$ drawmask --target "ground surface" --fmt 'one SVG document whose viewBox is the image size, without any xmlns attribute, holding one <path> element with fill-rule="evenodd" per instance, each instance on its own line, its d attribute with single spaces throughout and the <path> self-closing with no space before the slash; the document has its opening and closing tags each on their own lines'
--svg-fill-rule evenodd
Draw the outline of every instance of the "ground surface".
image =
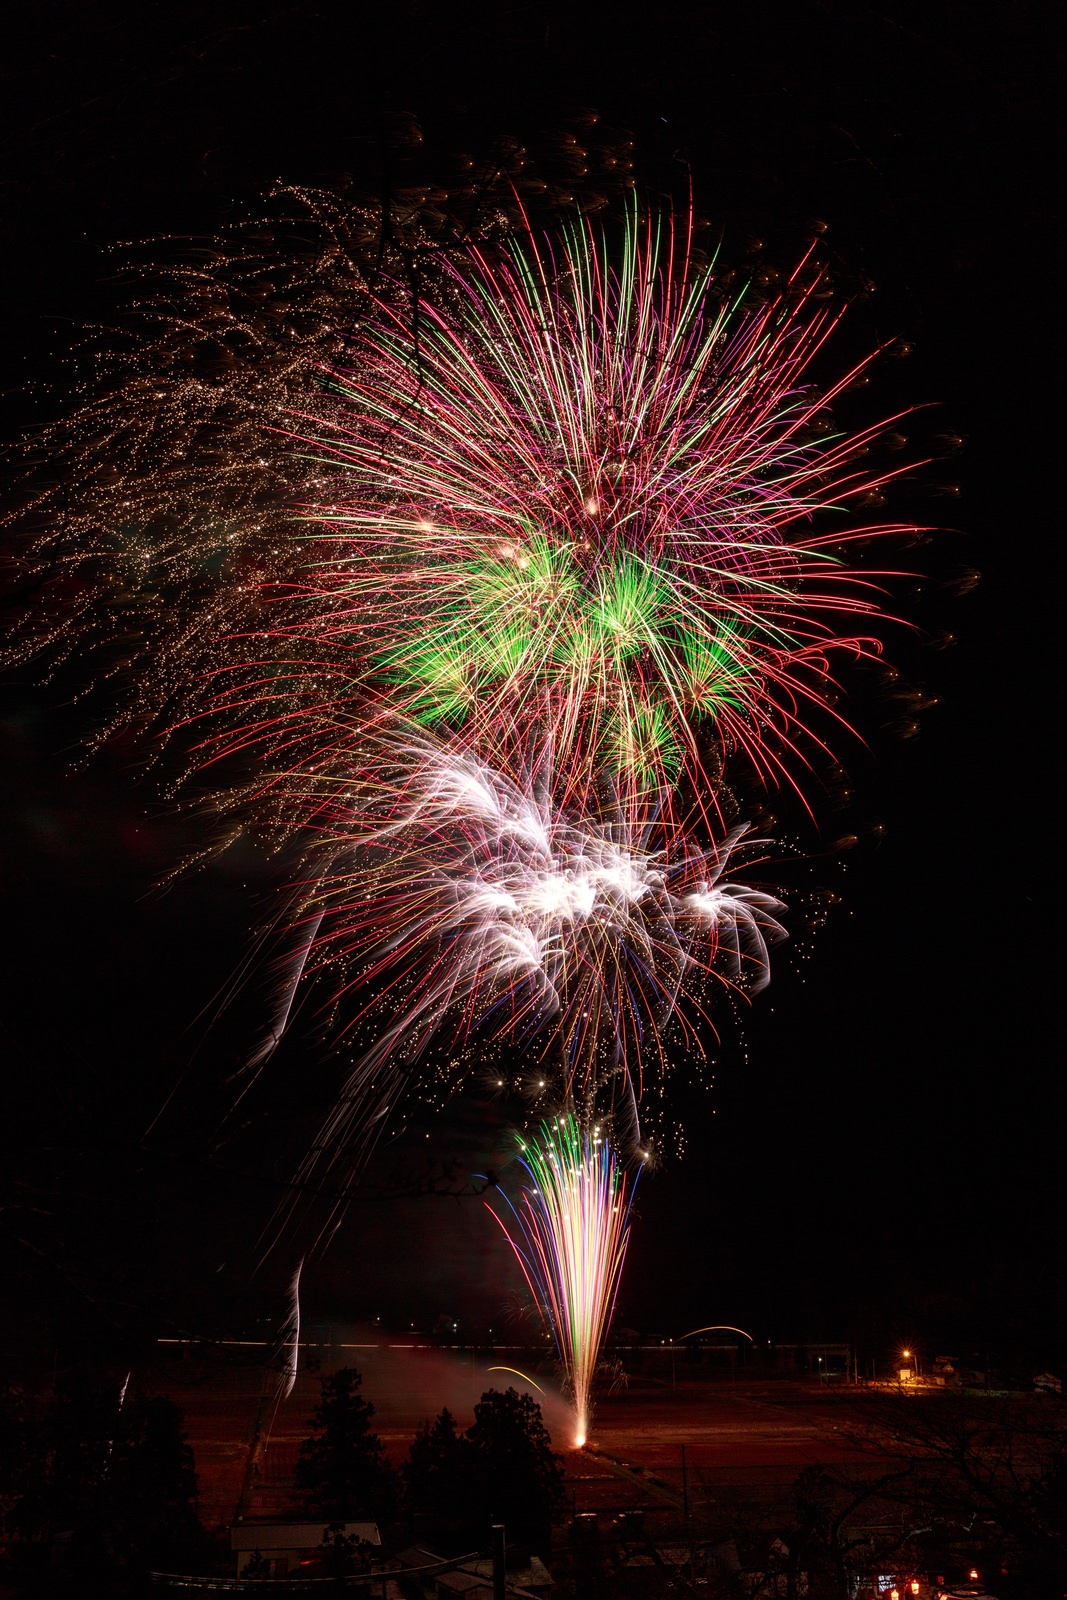
<svg viewBox="0 0 1067 1600">
<path fill-rule="evenodd" d="M 556 1448 L 563 1451 L 574 1510 L 608 1512 L 637 1507 L 679 1509 L 686 1498 L 691 1511 L 740 1489 L 747 1498 L 775 1497 L 808 1464 L 864 1461 L 856 1409 L 863 1391 L 827 1388 L 815 1382 L 742 1373 L 715 1375 L 696 1369 L 636 1372 L 625 1391 L 599 1399 L 589 1447 L 581 1453 L 570 1448 L 570 1414 L 543 1372 L 531 1386 L 507 1368 L 525 1364 L 516 1352 L 452 1351 L 368 1335 L 301 1352 L 302 1368 L 289 1398 L 279 1398 L 279 1375 L 264 1364 L 264 1350 L 254 1345 L 163 1345 L 137 1376 L 146 1391 L 167 1393 L 182 1409 L 200 1475 L 201 1513 L 207 1525 L 226 1526 L 238 1515 L 267 1518 L 296 1510 L 291 1481 L 300 1441 L 308 1434 L 322 1371 L 355 1364 L 363 1372 L 365 1394 L 376 1406 L 375 1424 L 394 1462 L 402 1460 L 417 1425 L 447 1405 L 465 1427 L 482 1392 L 491 1386 L 529 1388 L 542 1405 Z"/>
</svg>

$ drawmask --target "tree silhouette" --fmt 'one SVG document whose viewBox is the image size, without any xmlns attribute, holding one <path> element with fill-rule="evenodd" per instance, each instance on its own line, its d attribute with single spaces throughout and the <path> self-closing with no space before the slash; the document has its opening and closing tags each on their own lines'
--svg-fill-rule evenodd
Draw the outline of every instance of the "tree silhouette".
<svg viewBox="0 0 1067 1600">
<path fill-rule="evenodd" d="M 211 1566 L 217 1553 L 199 1523 L 195 1506 L 197 1483 L 193 1454 L 183 1433 L 181 1413 L 167 1398 L 142 1396 L 77 1375 L 68 1380 L 49 1404 L 21 1421 L 28 1460 L 8 1507 L 8 1524 L 16 1540 L 11 1552 L 14 1571 L 32 1588 L 58 1549 L 64 1553 L 60 1572 L 49 1580 L 55 1593 L 113 1597 L 140 1594 L 152 1568 L 203 1570 Z"/>
<path fill-rule="evenodd" d="M 430 1519 L 438 1534 L 459 1533 L 469 1520 L 471 1509 L 470 1497 L 475 1455 L 470 1443 L 458 1430 L 454 1417 L 446 1407 L 433 1423 L 425 1422 L 418 1428 L 401 1471 L 408 1506 L 411 1511 Z"/>
<path fill-rule="evenodd" d="M 361 1396 L 362 1377 L 356 1368 L 343 1368 L 322 1380 L 320 1404 L 312 1419 L 315 1432 L 301 1444 L 295 1474 L 296 1486 L 303 1491 L 306 1507 L 334 1522 L 344 1522 L 358 1515 L 369 1515 L 380 1521 L 392 1515 L 395 1503 L 395 1479 L 379 1436 L 370 1429 L 375 1407 Z"/>
<path fill-rule="evenodd" d="M 562 1499 L 562 1460 L 552 1450 L 539 1405 L 532 1398 L 511 1388 L 504 1392 L 488 1390 L 475 1408 L 475 1422 L 463 1435 L 458 1432 L 455 1419 L 447 1409 L 417 1431 L 402 1471 L 410 1509 L 433 1519 L 442 1538 L 466 1546 L 487 1544 L 492 1523 L 504 1521 L 511 1542 L 535 1546 L 547 1544 L 553 1515 Z"/>
<path fill-rule="evenodd" d="M 530 1396 L 510 1387 L 502 1393 L 492 1389 L 484 1393 L 475 1410 L 475 1422 L 465 1435 L 475 1453 L 475 1477 L 480 1489 L 483 1516 L 488 1523 L 504 1522 L 511 1540 L 534 1545 L 547 1545 L 553 1515 L 563 1500 L 562 1458 L 553 1452 L 539 1404 Z"/>
<path fill-rule="evenodd" d="M 332 1522 L 325 1528 L 320 1548 L 320 1558 L 323 1576 L 338 1578 L 370 1570 L 375 1547 L 357 1536 L 346 1534 L 344 1522 Z"/>
</svg>

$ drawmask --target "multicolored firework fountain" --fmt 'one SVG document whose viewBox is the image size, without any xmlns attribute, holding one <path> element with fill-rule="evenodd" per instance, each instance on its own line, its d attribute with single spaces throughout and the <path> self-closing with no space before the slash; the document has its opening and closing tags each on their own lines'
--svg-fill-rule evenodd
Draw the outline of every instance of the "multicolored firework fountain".
<svg viewBox="0 0 1067 1600">
<path fill-rule="evenodd" d="M 251 1065 L 261 1071 L 281 1036 L 301 982 L 318 979 L 353 1035 L 379 1020 L 305 1164 L 338 1170 L 340 1205 L 378 1131 L 420 1076 L 460 1077 L 474 1033 L 538 1055 L 557 1114 L 521 1142 L 527 1182 L 507 1233 L 554 1334 L 585 1442 L 598 1352 L 611 1318 L 630 1225 L 626 1160 L 640 1161 L 645 1078 L 668 1064 L 662 1032 L 675 1016 L 694 1042 L 711 980 L 752 992 L 768 981 L 768 945 L 784 933 L 773 894 L 726 878 L 750 843 L 726 783 L 740 775 L 801 788 L 808 761 L 841 726 L 833 662 L 878 654 L 879 574 L 851 566 L 849 554 L 895 527 L 849 520 L 849 506 L 876 503 L 888 476 L 864 465 L 878 428 L 839 434 L 828 409 L 868 361 L 821 389 L 808 376 L 837 322 L 824 275 L 809 253 L 773 299 L 722 292 L 714 264 L 696 260 L 691 222 L 630 210 L 615 234 L 580 218 L 540 241 L 532 231 L 440 253 L 414 317 L 407 283 L 369 279 L 337 249 L 316 298 L 320 323 L 344 322 L 344 350 L 279 339 L 232 406 L 232 455 L 206 465 L 174 444 L 164 473 L 152 433 L 215 406 L 198 378 L 139 372 L 75 418 L 64 447 L 90 468 L 98 440 L 130 464 L 112 494 L 98 472 L 81 500 L 40 494 L 27 568 L 52 582 L 56 648 L 134 638 L 135 716 L 189 750 L 188 766 L 236 828 L 265 832 L 300 858 L 286 900 L 293 939 L 277 1015 Z"/>
<path fill-rule="evenodd" d="M 556 1344 L 576 1410 L 575 1445 L 581 1449 L 587 1441 L 594 1375 L 601 1344 L 610 1323 L 629 1236 L 629 1214 L 633 1191 L 618 1158 L 598 1124 L 585 1129 L 571 1112 L 541 1124 L 529 1140 L 520 1140 L 521 1164 L 527 1176 L 511 1230 L 501 1222 Z"/>
</svg>

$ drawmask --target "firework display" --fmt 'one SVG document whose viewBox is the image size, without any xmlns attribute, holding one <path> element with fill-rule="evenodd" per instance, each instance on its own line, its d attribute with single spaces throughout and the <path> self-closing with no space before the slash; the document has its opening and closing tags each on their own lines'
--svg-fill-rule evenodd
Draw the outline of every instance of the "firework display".
<svg viewBox="0 0 1067 1600">
<path fill-rule="evenodd" d="M 572 821 L 548 799 L 548 789 L 521 788 L 470 755 L 416 736 L 396 745 L 342 797 L 316 798 L 313 832 L 326 861 L 310 876 L 298 922 L 314 932 L 300 947 L 302 961 L 344 974 L 332 980 L 358 996 L 378 992 L 395 1017 L 358 1061 L 310 1159 L 345 1151 L 360 1128 L 377 1126 L 401 1093 L 402 1082 L 443 1029 L 448 1032 L 447 1062 L 475 1028 L 526 1049 L 536 1045 L 551 1068 L 558 1094 L 583 1106 L 587 1118 L 622 1111 L 633 1140 L 639 1143 L 642 1076 L 659 1055 L 664 1025 L 699 975 L 758 989 L 768 980 L 768 944 L 783 936 L 775 897 L 726 878 L 731 859 L 745 845 L 745 829 L 736 828 L 711 852 L 672 829 L 657 849 L 657 827 L 621 814 L 616 822 Z"/>
<path fill-rule="evenodd" d="M 183 289 L 216 356 L 205 374 L 183 368 L 165 317 L 124 381 L 80 412 L 64 446 L 88 488 L 41 491 L 28 567 L 47 576 L 54 603 L 40 609 L 21 646 L 89 649 L 136 683 L 123 714 L 182 751 L 182 770 L 238 828 L 262 832 L 299 858 L 286 899 L 291 938 L 277 1014 L 250 1066 L 269 1060 L 304 983 L 322 986 L 356 1059 L 303 1170 L 341 1170 L 340 1191 L 420 1073 L 456 1081 L 475 1041 L 534 1060 L 556 1116 L 522 1143 L 526 1186 L 509 1236 L 553 1329 L 585 1442 L 597 1356 L 618 1287 L 629 1224 L 625 1159 L 640 1159 L 645 1078 L 666 1065 L 665 1029 L 673 1017 L 692 1046 L 715 984 L 752 993 L 768 981 L 768 946 L 783 936 L 780 900 L 734 876 L 755 861 L 730 785 L 737 778 L 804 788 L 804 770 L 840 723 L 834 660 L 878 654 L 879 577 L 850 554 L 891 526 L 852 521 L 851 506 L 877 503 L 886 477 L 863 463 L 878 428 L 840 435 L 828 409 L 869 363 L 820 388 L 810 374 L 838 320 L 821 270 L 806 256 L 779 294 L 761 301 L 720 284 L 714 264 L 696 255 L 691 221 L 630 209 L 615 232 L 580 218 L 539 239 L 530 227 L 440 253 L 415 305 L 392 257 L 373 279 L 360 260 L 360 227 L 331 212 L 328 250 L 301 268 L 277 317 L 255 309 L 272 292 L 268 267 L 255 254 L 189 271 Z"/>
<path fill-rule="evenodd" d="M 850 539 L 868 539 L 877 528 L 811 530 L 812 514 L 869 493 L 878 483 L 858 466 L 871 434 L 826 439 L 827 406 L 860 372 L 853 369 L 827 392 L 812 392 L 802 380 L 837 319 L 819 304 L 821 277 L 799 271 L 789 293 L 760 309 L 711 299 L 715 269 L 691 265 L 688 232 L 631 215 L 614 255 L 604 238 L 580 223 L 540 248 L 531 240 L 448 264 L 439 301 L 425 311 L 416 348 L 403 309 L 381 301 L 360 345 L 361 366 L 332 375 L 342 404 L 331 425 L 297 430 L 323 472 L 335 472 L 336 502 L 309 508 L 316 535 L 294 594 L 279 595 L 285 630 L 306 662 L 330 645 L 328 716 L 350 695 L 361 708 L 370 700 L 423 725 L 461 732 L 466 743 L 506 770 L 536 767 L 543 745 L 567 796 L 587 805 L 606 779 L 627 796 L 670 792 L 684 773 L 697 793 L 711 793 L 708 755 L 742 752 L 762 779 L 776 779 L 801 752 L 807 711 L 825 700 L 832 654 L 877 648 L 856 626 L 879 607 L 868 574 L 861 583 L 845 559 Z M 321 703 L 294 715 L 322 715 Z"/>
<path fill-rule="evenodd" d="M 585 1129 L 571 1113 L 542 1124 L 529 1141 L 519 1140 L 520 1162 L 526 1178 L 511 1229 L 501 1223 L 554 1339 L 571 1393 L 576 1415 L 575 1445 L 580 1449 L 587 1441 L 593 1381 L 600 1345 L 610 1323 L 629 1236 L 629 1213 L 633 1192 L 620 1161 L 597 1123 Z"/>
<path fill-rule="evenodd" d="M 723 762 L 740 758 L 761 783 L 801 783 L 804 766 L 836 720 L 833 658 L 878 652 L 866 622 L 880 611 L 875 575 L 849 565 L 848 550 L 886 530 L 880 523 L 848 526 L 847 507 L 886 481 L 860 465 L 876 429 L 837 438 L 827 408 L 867 363 L 818 391 L 804 377 L 835 326 L 818 271 L 803 266 L 780 298 L 756 309 L 714 297 L 714 268 L 690 263 L 687 231 L 630 217 L 616 249 L 583 225 L 540 247 L 531 239 L 443 261 L 437 295 L 412 330 L 407 302 L 384 292 L 370 299 L 354 351 L 324 372 L 330 403 L 274 422 L 307 472 L 300 522 L 231 554 L 245 581 L 194 599 L 210 609 L 173 642 L 171 660 L 202 647 L 205 624 L 217 644 L 211 670 L 181 673 L 183 707 L 214 759 L 254 749 L 288 774 L 348 761 L 356 732 L 408 722 L 461 743 L 513 779 L 550 769 L 556 801 L 595 810 L 604 802 L 672 809 L 680 792 L 715 822 Z"/>
</svg>

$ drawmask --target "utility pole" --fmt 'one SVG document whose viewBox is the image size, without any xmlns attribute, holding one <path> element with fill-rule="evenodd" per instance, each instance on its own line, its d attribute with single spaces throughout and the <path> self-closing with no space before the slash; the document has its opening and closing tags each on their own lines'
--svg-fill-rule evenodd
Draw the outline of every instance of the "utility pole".
<svg viewBox="0 0 1067 1600">
<path fill-rule="evenodd" d="M 684 1443 L 680 1445 L 682 1478 L 683 1506 L 685 1523 L 688 1527 L 689 1517 L 689 1512 L 687 1480 L 686 1447 Z"/>
<path fill-rule="evenodd" d="M 506 1600 L 506 1585 L 505 1581 L 506 1551 L 505 1524 L 494 1524 L 492 1531 L 493 1600 Z"/>
</svg>

